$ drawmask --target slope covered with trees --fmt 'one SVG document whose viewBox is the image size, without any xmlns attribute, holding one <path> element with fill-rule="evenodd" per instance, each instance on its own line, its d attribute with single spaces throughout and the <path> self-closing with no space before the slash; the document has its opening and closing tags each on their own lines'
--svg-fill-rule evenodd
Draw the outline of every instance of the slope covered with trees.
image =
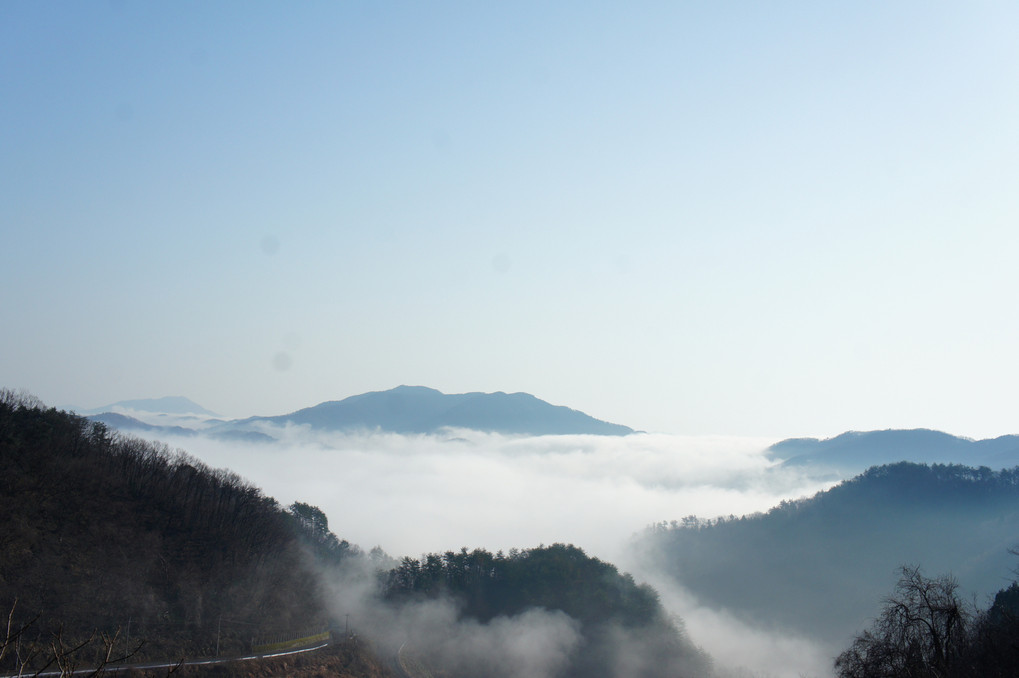
<svg viewBox="0 0 1019 678">
<path fill-rule="evenodd" d="M 895 579 L 895 571 L 902 563 L 922 563 L 928 570 L 953 573 L 966 593 L 989 597 L 1002 586 L 1010 565 L 1009 549 L 1019 541 L 1019 469 L 992 471 L 986 468 L 903 463 L 871 468 L 866 473 L 810 498 L 785 502 L 764 514 L 703 521 L 694 517 L 653 527 L 639 540 L 645 556 L 709 605 L 726 608 L 756 622 L 781 625 L 804 634 L 841 644 L 863 626 Z"/>
<path fill-rule="evenodd" d="M 580 642 L 561 675 L 594 678 L 613 676 L 705 676 L 711 672 L 708 657 L 687 639 L 676 621 L 668 617 L 652 587 L 637 584 L 629 574 L 621 574 L 615 566 L 589 556 L 576 546 L 557 544 L 527 550 L 493 554 L 483 549 L 429 554 L 418 560 L 406 558 L 386 575 L 383 590 L 386 600 L 398 604 L 450 596 L 457 602 L 461 617 L 484 622 L 520 614 L 532 609 L 563 612 L 579 624 Z"/>
<path fill-rule="evenodd" d="M 125 645 L 146 641 L 138 657 L 201 656 L 241 650 L 260 634 L 324 627 L 328 621 L 315 568 L 347 559 L 356 550 L 330 533 L 320 511 L 301 503 L 285 509 L 231 472 L 211 469 L 185 454 L 113 433 L 102 424 L 43 406 L 32 399 L 0 391 L 0 608 L 15 611 L 15 624 L 32 619 L 31 635 L 45 641 L 58 632 L 69 642 L 97 631 L 119 635 Z"/>
</svg>

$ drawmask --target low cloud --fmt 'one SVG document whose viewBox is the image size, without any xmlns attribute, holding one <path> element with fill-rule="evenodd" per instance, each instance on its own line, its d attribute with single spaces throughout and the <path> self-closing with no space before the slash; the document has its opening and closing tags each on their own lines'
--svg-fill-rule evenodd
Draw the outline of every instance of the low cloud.
<svg viewBox="0 0 1019 678">
<path fill-rule="evenodd" d="M 655 435 L 513 437 L 456 430 L 445 436 L 323 434 L 299 427 L 269 429 L 278 443 L 246 445 L 197 437 L 170 441 L 213 466 L 230 468 L 285 504 L 300 500 L 320 507 L 329 517 L 331 529 L 339 536 L 368 549 L 376 544 L 396 556 L 480 547 L 495 551 L 561 542 L 574 543 L 596 556 L 615 562 L 625 557 L 628 538 L 653 523 L 693 514 L 709 517 L 766 510 L 782 499 L 800 497 L 820 489 L 820 483 L 793 472 L 777 471 L 761 452 L 772 441 L 760 439 Z"/>
<path fill-rule="evenodd" d="M 640 574 L 659 592 L 663 605 L 682 618 L 694 641 L 713 657 L 718 678 L 799 678 L 832 675 L 833 658 L 842 650 L 784 628 L 764 627 L 723 609 L 712 608 L 701 603 L 696 596 L 659 572 L 643 569 Z"/>
<path fill-rule="evenodd" d="M 708 609 L 653 571 L 643 570 L 633 551 L 632 537 L 651 524 L 696 515 L 707 518 L 767 510 L 784 499 L 804 497 L 832 484 L 776 465 L 762 453 L 773 439 L 640 434 L 622 437 L 576 436 L 517 437 L 452 430 L 441 436 L 324 433 L 297 426 L 266 428 L 277 443 L 247 444 L 197 437 L 168 440 L 214 467 L 228 467 L 286 505 L 298 500 L 315 505 L 327 513 L 331 531 L 366 550 L 377 544 L 395 557 L 478 547 L 494 551 L 570 542 L 656 586 L 668 610 L 684 620 L 690 639 L 717 658 L 730 675 L 821 676 L 829 672 L 832 650 L 775 630 L 758 629 L 724 611 Z M 360 614 L 395 642 L 425 628 L 436 628 L 436 637 L 422 640 L 423 646 L 443 648 L 441 637 L 490 657 L 492 652 L 512 653 L 519 644 L 550 643 L 537 657 L 528 675 L 555 675 L 555 667 L 566 661 L 576 641 L 568 617 L 539 610 L 532 617 L 497 620 L 485 625 L 456 622 L 456 609 L 442 601 L 403 610 L 398 617 L 384 618 L 362 606 Z M 470 651 L 446 656 L 444 661 L 472 661 Z M 512 660 L 519 666 L 533 655 L 524 653 Z M 353 601 L 336 603 L 359 610 Z"/>
<path fill-rule="evenodd" d="M 349 618 L 355 631 L 368 637 L 382 655 L 406 665 L 423 660 L 430 665 L 442 666 L 461 675 L 480 674 L 507 678 L 524 675 L 536 678 L 552 678 L 560 674 L 577 652 L 582 640 L 579 623 L 562 612 L 532 609 L 511 617 L 501 616 L 484 623 L 460 617 L 456 604 L 447 597 L 394 604 L 381 603 L 375 593 L 375 581 L 372 573 L 360 569 L 365 563 L 352 563 L 345 571 L 326 575 L 333 612 L 338 618 Z"/>
</svg>

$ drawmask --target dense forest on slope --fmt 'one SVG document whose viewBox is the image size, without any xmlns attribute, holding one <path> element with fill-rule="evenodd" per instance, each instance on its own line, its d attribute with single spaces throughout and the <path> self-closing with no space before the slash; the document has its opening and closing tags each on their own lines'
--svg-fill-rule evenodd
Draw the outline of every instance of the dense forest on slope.
<svg viewBox="0 0 1019 678">
<path fill-rule="evenodd" d="M 709 605 L 725 607 L 755 622 L 783 625 L 800 633 L 841 644 L 870 619 L 895 577 L 895 570 L 902 564 L 917 563 L 932 571 L 953 573 L 967 593 L 988 597 L 1004 585 L 1011 565 L 1009 551 L 1019 540 L 1019 468 L 995 472 L 985 468 L 900 463 L 868 469 L 864 474 L 808 499 L 784 502 L 765 514 L 705 521 L 693 517 L 652 528 L 639 540 L 645 556 Z"/>
<path fill-rule="evenodd" d="M 31 635 L 46 641 L 58 631 L 70 642 L 96 630 L 113 634 L 119 629 L 124 645 L 146 641 L 137 658 L 212 655 L 219 640 L 223 654 L 246 649 L 253 636 L 305 628 L 322 629 L 328 622 L 315 567 L 342 562 L 356 549 L 334 538 L 319 510 L 299 503 L 285 509 L 231 472 L 211 469 L 187 455 L 111 432 L 104 426 L 4 390 L 0 394 L 0 609 L 15 609 L 15 622 L 33 620 Z"/>
<path fill-rule="evenodd" d="M 668 618 L 653 588 L 637 584 L 629 574 L 621 574 L 615 566 L 589 556 L 576 546 L 557 544 L 525 550 L 493 554 L 483 549 L 427 555 L 418 560 L 405 557 L 400 565 L 387 573 L 383 588 L 385 598 L 396 605 L 443 596 L 454 598 L 462 617 L 487 622 L 495 618 L 518 615 L 530 609 L 561 611 L 580 624 L 580 643 L 561 675 L 596 678 L 602 676 L 704 676 L 710 672 L 710 660 L 686 638 L 675 621 Z M 618 672 L 625 662 L 626 672 Z"/>
</svg>

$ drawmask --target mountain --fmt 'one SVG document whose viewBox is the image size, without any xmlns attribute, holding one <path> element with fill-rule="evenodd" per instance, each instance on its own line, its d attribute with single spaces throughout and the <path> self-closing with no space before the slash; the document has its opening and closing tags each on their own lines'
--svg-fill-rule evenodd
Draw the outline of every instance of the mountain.
<svg viewBox="0 0 1019 678">
<path fill-rule="evenodd" d="M 855 475 L 872 466 L 905 461 L 917 463 L 957 463 L 975 467 L 984 466 L 997 469 L 1019 465 L 1019 435 L 1007 435 L 992 439 L 974 440 L 926 429 L 847 432 L 830 439 L 802 438 L 784 440 L 768 448 L 767 453 L 772 459 L 779 460 L 786 466 L 796 466 L 837 473 L 843 477 Z"/>
<path fill-rule="evenodd" d="M 568 434 L 627 435 L 635 432 L 632 428 L 599 420 L 579 411 L 562 406 L 555 406 L 526 393 L 483 393 L 445 394 L 437 390 L 420 386 L 400 386 L 390 390 L 360 394 L 338 401 L 329 401 L 284 415 L 255 417 L 226 421 L 203 420 L 195 422 L 196 428 L 182 426 L 190 423 L 186 418 L 174 417 L 174 425 L 161 425 L 150 416 L 148 422 L 124 412 L 166 415 L 215 415 L 192 401 L 180 397 L 124 401 L 81 413 L 117 429 L 134 431 L 151 436 L 187 436 L 199 434 L 215 438 L 257 442 L 272 441 L 272 437 L 258 426 L 263 423 L 307 425 L 317 430 L 336 431 L 375 431 L 408 434 L 432 434 L 446 428 L 461 428 L 514 435 L 563 435 Z"/>
<path fill-rule="evenodd" d="M 0 612 L 13 615 L 14 629 L 29 623 L 19 655 L 30 656 L 34 647 L 44 657 L 51 642 L 71 646 L 91 636 L 96 641 L 128 628 L 116 652 L 144 640 L 136 659 L 207 656 L 220 648 L 225 654 L 249 651 L 251 639 L 308 627 L 320 630 L 331 621 L 321 570 L 361 557 L 358 550 L 329 533 L 325 518 L 316 508 L 296 503 L 287 510 L 229 471 L 209 469 L 196 458 L 136 439 L 110 436 L 106 427 L 69 413 L 45 408 L 0 389 Z M 0 654 L 0 675 L 17 668 L 10 652 L 5 662 Z"/>
<path fill-rule="evenodd" d="M 201 434 L 214 439 L 250 443 L 259 443 L 274 442 L 274 438 L 262 432 L 232 428 L 225 426 L 200 431 L 198 430 L 177 425 L 152 425 L 132 417 L 114 412 L 104 412 L 100 414 L 88 415 L 88 419 L 118 430 L 127 431 L 144 434 L 148 437 L 189 437 Z"/>
<path fill-rule="evenodd" d="M 105 411 L 101 413 L 88 416 L 89 420 L 101 423 L 111 428 L 122 430 L 129 430 L 168 436 L 192 436 L 198 434 L 194 429 L 178 426 L 162 426 L 152 425 L 135 418 L 122 414 L 110 411 Z"/>
<path fill-rule="evenodd" d="M 949 573 L 956 576 L 967 596 L 974 595 L 980 602 L 1007 584 L 1016 562 L 1009 550 L 1019 545 L 1019 468 L 994 472 L 987 468 L 936 465 L 929 466 L 903 462 L 869 469 L 861 475 L 807 499 L 785 502 L 763 514 L 708 521 L 688 518 L 679 523 L 657 526 L 639 539 L 646 561 L 692 592 L 705 605 L 724 608 L 754 623 L 779 626 L 822 641 L 843 643 L 875 614 L 896 579 L 896 568 L 904 564 L 918 564 L 930 575 Z"/>
<path fill-rule="evenodd" d="M 77 410 L 78 414 L 88 415 L 127 410 L 152 413 L 175 414 L 181 415 L 192 414 L 214 417 L 219 416 L 185 397 L 179 396 L 168 396 L 154 399 L 142 399 L 119 401 L 102 407 L 85 410 Z"/>
<path fill-rule="evenodd" d="M 555 406 L 526 393 L 485 393 L 445 394 L 437 390 L 420 386 L 400 386 L 387 391 L 365 393 L 299 410 L 287 415 L 251 418 L 240 423 L 268 422 L 275 424 L 302 424 L 325 430 L 376 430 L 395 433 L 420 434 L 434 433 L 448 427 L 508 434 L 533 435 L 577 434 L 626 435 L 635 432 L 628 427 L 601 421 L 579 411 L 562 406 Z"/>
</svg>

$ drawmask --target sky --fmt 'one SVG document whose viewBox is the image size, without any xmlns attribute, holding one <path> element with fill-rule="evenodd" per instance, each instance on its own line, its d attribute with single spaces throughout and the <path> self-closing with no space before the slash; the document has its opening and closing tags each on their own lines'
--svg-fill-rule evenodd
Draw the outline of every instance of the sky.
<svg viewBox="0 0 1019 678">
<path fill-rule="evenodd" d="M 183 395 L 225 416 L 271 415 L 401 384 L 425 385 L 447 392 L 520 391 L 637 429 L 682 435 L 831 436 L 846 430 L 927 427 L 975 438 L 1014 433 L 1019 280 L 1019 6 L 1011 2 L 774 2 L 512 3 L 24 2 L 0 3 L 0 313 L 0 386 L 26 390 L 57 407 L 89 408 L 125 399 Z"/>
</svg>

